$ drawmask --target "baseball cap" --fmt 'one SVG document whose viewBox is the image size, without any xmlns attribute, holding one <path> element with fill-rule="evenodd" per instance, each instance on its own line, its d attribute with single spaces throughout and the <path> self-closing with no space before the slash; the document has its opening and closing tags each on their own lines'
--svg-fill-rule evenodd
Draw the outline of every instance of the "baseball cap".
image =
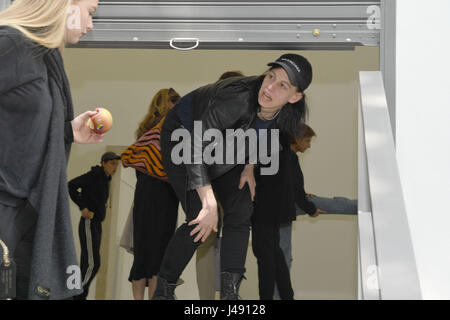
<svg viewBox="0 0 450 320">
<path fill-rule="evenodd" d="M 121 158 L 121 157 L 113 152 L 107 152 L 103 154 L 101 158 L 101 162 L 106 162 L 112 160 L 120 160 Z"/>
<path fill-rule="evenodd" d="M 302 56 L 297 54 L 284 54 L 275 61 L 268 63 L 268 66 L 279 66 L 283 68 L 286 72 L 292 85 L 297 86 L 301 91 L 305 91 L 312 81 L 312 67 L 308 60 Z"/>
</svg>

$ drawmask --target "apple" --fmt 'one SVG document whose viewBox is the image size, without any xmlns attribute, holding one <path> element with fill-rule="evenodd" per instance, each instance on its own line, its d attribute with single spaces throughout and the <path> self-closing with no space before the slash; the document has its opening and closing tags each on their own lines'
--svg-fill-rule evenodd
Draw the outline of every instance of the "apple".
<svg viewBox="0 0 450 320">
<path fill-rule="evenodd" d="M 96 114 L 90 117 L 89 121 L 88 119 L 88 124 L 91 129 L 92 130 L 97 133 L 101 134 L 105 133 L 111 129 L 113 123 L 113 119 L 111 114 L 107 109 L 103 108 L 95 108 Z"/>
</svg>

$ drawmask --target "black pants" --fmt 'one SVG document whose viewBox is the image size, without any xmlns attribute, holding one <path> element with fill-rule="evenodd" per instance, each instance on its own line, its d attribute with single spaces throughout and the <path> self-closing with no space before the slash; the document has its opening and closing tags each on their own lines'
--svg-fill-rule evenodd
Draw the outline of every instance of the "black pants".
<svg viewBox="0 0 450 320">
<path fill-rule="evenodd" d="M 275 283 L 276 283 L 282 300 L 293 300 L 294 293 L 292 288 L 289 269 L 286 263 L 284 255 L 279 245 L 280 238 L 279 231 L 280 226 L 277 224 L 252 224 L 252 246 L 255 257 L 257 258 L 258 272 L 259 292 L 261 300 L 273 300 L 274 290 Z"/>
<path fill-rule="evenodd" d="M 81 269 L 83 293 L 74 297 L 74 300 L 85 300 L 89 292 L 89 287 L 100 267 L 100 250 L 102 231 L 101 222 L 88 219 L 81 218 L 79 225 L 79 235 L 81 248 L 80 269 Z"/>
<path fill-rule="evenodd" d="M 28 202 L 24 201 L 23 203 L 17 206 L 9 206 L 0 203 L 0 237 L 5 243 L 8 248 L 10 257 L 12 257 L 16 264 L 16 299 L 21 300 L 28 299 L 28 295 L 30 278 L 31 261 L 32 257 L 35 231 L 36 226 L 37 214 Z"/>
<path fill-rule="evenodd" d="M 181 124 L 173 109 L 167 116 L 162 129 L 161 140 L 163 163 L 169 179 L 181 203 L 186 215 L 186 222 L 178 228 L 168 245 L 161 266 L 159 275 L 172 283 L 176 282 L 202 241 L 194 242 L 196 235 L 190 237 L 190 233 L 196 226 L 188 226 L 188 223 L 196 218 L 202 207 L 198 194 L 196 190 L 186 191 L 187 174 L 184 165 L 174 165 L 171 160 L 171 150 L 179 142 L 170 140 L 170 136 L 173 130 L 180 128 Z M 240 191 L 238 187 L 244 165 L 237 165 L 230 171 L 212 181 L 212 186 L 218 201 L 222 206 L 224 213 L 222 235 L 221 266 L 221 271 L 244 273 L 250 228 L 250 220 L 253 210 L 253 205 L 248 184 Z"/>
</svg>

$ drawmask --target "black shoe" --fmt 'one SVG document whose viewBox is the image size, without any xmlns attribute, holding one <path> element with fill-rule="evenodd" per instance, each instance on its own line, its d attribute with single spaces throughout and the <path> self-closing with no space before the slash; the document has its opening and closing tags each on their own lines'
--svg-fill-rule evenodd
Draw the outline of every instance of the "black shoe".
<svg viewBox="0 0 450 320">
<path fill-rule="evenodd" d="M 221 275 L 221 281 L 220 300 L 239 300 L 240 298 L 239 293 L 239 289 L 241 282 L 245 278 L 242 273 L 238 273 L 222 272 Z"/>
<path fill-rule="evenodd" d="M 180 279 L 175 283 L 168 283 L 166 279 L 163 278 L 158 276 L 157 282 L 157 286 L 153 295 L 152 300 L 176 300 L 176 297 L 174 293 L 176 287 L 185 282 L 181 279 Z"/>
</svg>

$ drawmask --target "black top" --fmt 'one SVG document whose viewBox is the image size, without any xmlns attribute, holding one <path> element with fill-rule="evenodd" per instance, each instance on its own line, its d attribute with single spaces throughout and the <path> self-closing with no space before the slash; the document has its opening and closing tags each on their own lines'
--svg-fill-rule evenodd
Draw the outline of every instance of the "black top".
<svg viewBox="0 0 450 320">
<path fill-rule="evenodd" d="M 203 133 L 209 129 L 216 129 L 220 131 L 225 139 L 218 143 L 223 145 L 228 141 L 226 138 L 226 129 L 243 129 L 244 131 L 252 127 L 258 109 L 257 94 L 263 80 L 263 76 L 256 77 L 235 77 L 223 80 L 197 89 L 180 99 L 174 109 L 183 124 L 191 133 L 193 144 L 203 146 L 202 150 L 211 142 L 202 139 L 202 134 L 196 134 L 194 124 L 195 121 L 201 121 Z M 188 176 L 188 190 L 196 189 L 202 186 L 210 184 L 212 180 L 222 175 L 230 170 L 236 165 L 236 161 L 231 162 L 225 161 L 220 164 L 207 164 L 204 162 L 193 161 L 189 164 L 185 164 Z M 222 150 L 228 150 L 227 146 L 223 146 Z"/>
<path fill-rule="evenodd" d="M 261 175 L 259 169 L 256 169 L 255 175 L 256 183 L 256 190 L 254 212 L 252 219 L 252 223 L 267 224 L 277 224 L 290 222 L 296 219 L 296 212 L 295 203 L 307 213 L 312 216 L 316 210 L 315 205 L 308 199 L 304 190 L 304 180 L 302 171 L 300 167 L 297 155 L 289 147 L 285 146 L 279 153 L 279 170 L 277 174 L 273 175 Z"/>
<path fill-rule="evenodd" d="M 78 206 L 80 210 L 87 208 L 94 213 L 93 221 L 101 222 L 105 219 L 106 209 L 106 202 L 109 196 L 109 182 L 112 177 L 107 177 L 102 166 L 96 166 L 91 168 L 91 171 L 84 174 L 71 180 L 68 185 L 69 187 L 69 193 L 71 198 Z"/>
</svg>

